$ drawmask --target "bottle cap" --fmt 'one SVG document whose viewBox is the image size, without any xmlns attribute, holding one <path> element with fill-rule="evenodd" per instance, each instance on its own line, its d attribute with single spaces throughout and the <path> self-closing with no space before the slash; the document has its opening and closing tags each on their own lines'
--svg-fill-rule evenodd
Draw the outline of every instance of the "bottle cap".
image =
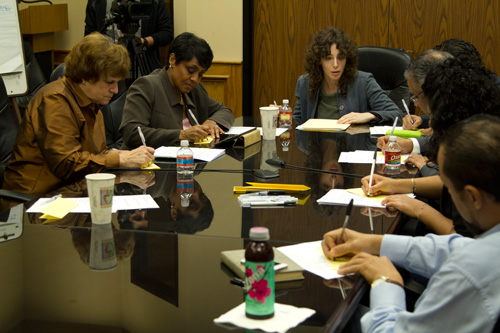
<svg viewBox="0 0 500 333">
<path fill-rule="evenodd" d="M 181 207 L 189 207 L 189 202 L 190 204 L 189 198 L 181 198 Z"/>
<path fill-rule="evenodd" d="M 250 238 L 251 240 L 262 241 L 266 241 L 270 239 L 269 231 L 268 228 L 264 227 L 254 227 L 250 229 Z"/>
<path fill-rule="evenodd" d="M 289 100 L 287 99 L 283 99 L 283 104 L 288 104 L 289 102 Z"/>
<path fill-rule="evenodd" d="M 189 145 L 189 141 L 187 140 L 181 140 L 180 145 L 181 143 L 181 147 L 188 147 Z"/>
<path fill-rule="evenodd" d="M 389 142 L 397 142 L 397 136 L 392 135 L 391 137 L 390 135 Z"/>
</svg>

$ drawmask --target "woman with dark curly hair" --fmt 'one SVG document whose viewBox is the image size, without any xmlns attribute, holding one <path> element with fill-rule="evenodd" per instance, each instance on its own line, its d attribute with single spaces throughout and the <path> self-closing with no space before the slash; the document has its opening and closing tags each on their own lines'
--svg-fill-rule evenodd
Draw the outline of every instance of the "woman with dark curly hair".
<svg viewBox="0 0 500 333">
<path fill-rule="evenodd" d="M 403 113 L 381 88 L 375 80 L 372 74 L 357 70 L 358 60 L 356 42 L 341 30 L 333 27 L 328 27 L 317 32 L 305 53 L 304 63 L 307 74 L 301 76 L 298 80 L 296 90 L 296 105 L 293 114 L 294 119 L 300 124 L 311 118 L 339 119 L 339 123 L 353 124 L 370 123 L 392 123 L 396 116 L 402 119 Z"/>
</svg>

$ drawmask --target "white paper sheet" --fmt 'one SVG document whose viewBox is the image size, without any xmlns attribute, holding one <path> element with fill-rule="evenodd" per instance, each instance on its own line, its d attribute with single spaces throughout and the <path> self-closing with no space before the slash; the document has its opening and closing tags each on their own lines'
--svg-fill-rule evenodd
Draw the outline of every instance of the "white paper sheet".
<svg viewBox="0 0 500 333">
<path fill-rule="evenodd" d="M 337 270 L 334 270 L 321 250 L 321 241 L 314 241 L 294 245 L 279 247 L 278 249 L 287 256 L 304 269 L 325 279 L 331 279 L 343 277 L 343 275 L 338 274 Z"/>
<path fill-rule="evenodd" d="M 385 136 L 387 131 L 390 130 L 392 130 L 392 126 L 372 126 L 374 127 L 370 127 L 370 135 L 383 135 Z M 403 130 L 403 127 L 399 126 L 400 127 L 396 126 L 395 129 L 396 130 Z"/>
<path fill-rule="evenodd" d="M 159 208 L 159 207 L 152 197 L 148 194 L 144 195 L 133 195 L 113 196 L 112 212 L 115 212 L 119 210 L 142 209 L 148 209 Z M 65 198 L 65 199 L 78 203 L 78 206 L 71 211 L 71 213 L 90 213 L 90 203 L 88 197 L 78 197 L 74 198 Z M 27 211 L 27 213 L 40 213 L 49 203 L 53 201 L 52 198 L 39 198 Z"/>
<path fill-rule="evenodd" d="M 225 154 L 225 149 L 209 148 L 198 148 L 190 147 L 193 153 L 194 159 L 209 162 L 221 157 Z M 162 146 L 155 150 L 154 156 L 160 158 L 176 158 L 179 147 L 170 147 Z"/>
<path fill-rule="evenodd" d="M 279 136 L 288 130 L 290 129 L 288 128 L 277 128 L 276 131 L 276 136 Z M 262 127 L 257 127 L 257 129 L 259 129 L 261 137 L 263 135 L 262 131 Z"/>
<path fill-rule="evenodd" d="M 340 163 L 348 163 L 367 164 L 371 164 L 373 159 L 373 151 L 357 150 L 353 152 L 341 152 L 338 161 Z M 382 152 L 378 152 L 376 158 L 376 164 L 385 164 L 385 157 Z M 405 163 L 410 154 L 401 154 L 401 163 Z"/>
<path fill-rule="evenodd" d="M 229 129 L 229 130 L 225 132 L 225 134 L 238 135 L 240 135 L 256 128 L 257 127 L 241 126 L 234 126 Z"/>
<path fill-rule="evenodd" d="M 365 197 L 350 193 L 343 189 L 332 189 L 324 195 L 324 196 L 317 200 L 318 204 L 333 205 L 348 205 L 351 199 L 353 199 L 353 205 L 355 206 L 364 207 L 385 208 L 379 201 Z"/>
</svg>

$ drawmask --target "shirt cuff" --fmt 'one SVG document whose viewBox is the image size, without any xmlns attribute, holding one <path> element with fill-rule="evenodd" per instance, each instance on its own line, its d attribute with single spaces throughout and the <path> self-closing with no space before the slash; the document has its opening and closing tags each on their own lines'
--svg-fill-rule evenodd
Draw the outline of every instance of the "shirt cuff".
<svg viewBox="0 0 500 333">
<path fill-rule="evenodd" d="M 420 153 L 420 146 L 418 140 L 417 140 L 414 138 L 409 138 L 412 140 L 413 144 L 413 149 L 411 153 L 421 154 Z"/>
<path fill-rule="evenodd" d="M 106 156 L 105 165 L 106 168 L 113 168 L 120 167 L 119 157 L 120 151 L 118 150 L 109 150 L 105 156 Z"/>
</svg>

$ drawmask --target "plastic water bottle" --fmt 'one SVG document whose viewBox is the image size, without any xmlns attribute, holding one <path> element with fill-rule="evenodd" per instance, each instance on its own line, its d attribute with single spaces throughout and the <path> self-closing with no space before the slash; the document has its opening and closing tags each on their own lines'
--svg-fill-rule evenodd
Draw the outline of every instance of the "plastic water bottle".
<svg viewBox="0 0 500 333">
<path fill-rule="evenodd" d="M 279 140 L 282 146 L 282 150 L 284 151 L 288 151 L 289 145 L 292 139 L 292 134 L 291 130 L 287 130 L 287 131 L 281 134 L 279 138 Z"/>
<path fill-rule="evenodd" d="M 401 156 L 401 148 L 397 141 L 397 136 L 390 136 L 389 141 L 385 149 L 385 173 L 389 175 L 395 175 L 400 174 Z"/>
<path fill-rule="evenodd" d="M 245 270 L 246 274 L 245 283 L 245 308 L 246 316 L 253 319 L 267 319 L 274 316 L 275 290 L 274 254 L 272 246 L 267 242 L 270 238 L 268 229 L 264 227 L 254 227 L 250 229 L 250 242 L 246 248 L 245 253 Z"/>
<path fill-rule="evenodd" d="M 291 128 L 292 124 L 292 115 L 293 111 L 291 107 L 289 105 L 289 100 L 287 99 L 283 99 L 282 103 L 282 107 L 280 108 L 279 115 L 279 126 L 283 128 Z"/>
<path fill-rule="evenodd" d="M 180 196 L 181 200 L 181 207 L 188 207 L 191 197 L 194 192 L 194 173 L 185 173 L 177 172 L 177 191 Z"/>
<path fill-rule="evenodd" d="M 189 147 L 189 141 L 187 140 L 181 140 L 181 148 L 178 150 L 177 155 L 177 172 L 186 174 L 184 173 L 192 174 L 194 171 L 194 162 L 193 153 L 191 149 Z"/>
</svg>

